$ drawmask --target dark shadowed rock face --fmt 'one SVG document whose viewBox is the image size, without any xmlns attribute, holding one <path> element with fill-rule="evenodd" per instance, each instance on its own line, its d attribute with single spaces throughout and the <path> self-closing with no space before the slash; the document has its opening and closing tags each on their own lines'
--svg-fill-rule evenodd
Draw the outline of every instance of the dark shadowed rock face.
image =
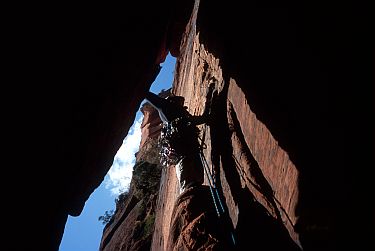
<svg viewBox="0 0 375 251">
<path fill-rule="evenodd" d="M 249 240 L 253 239 L 250 246 L 257 249 L 267 249 L 280 248 L 284 250 L 299 250 L 299 239 L 292 226 L 296 223 L 295 208 L 298 197 L 298 172 L 285 151 L 280 147 L 267 127 L 256 117 L 249 104 L 249 100 L 233 78 L 224 79 L 224 74 L 230 74 L 231 70 L 224 67 L 217 56 L 210 51 L 210 43 L 203 44 L 198 33 L 200 27 L 196 22 L 198 13 L 198 5 L 196 5 L 186 29 L 181 45 L 180 57 L 178 61 L 173 91 L 177 95 L 182 95 L 191 114 L 197 115 L 202 114 L 206 100 L 207 88 L 211 82 L 215 84 L 215 92 L 212 102 L 210 123 L 199 127 L 206 146 L 204 154 L 218 184 L 219 192 L 223 200 L 226 213 L 219 219 L 215 218 L 212 211 L 213 203 L 211 196 L 207 189 L 196 193 L 192 191 L 179 197 L 178 190 L 170 185 L 162 186 L 159 195 L 166 201 L 175 201 L 173 212 L 168 208 L 158 204 L 158 208 L 162 213 L 166 226 L 162 231 L 155 231 L 153 239 L 152 250 L 187 250 L 192 249 L 208 250 L 226 248 L 233 243 L 232 236 L 238 249 L 247 250 Z M 219 222 L 222 233 L 215 233 L 215 225 Z M 173 172 L 166 172 L 165 176 L 172 180 Z M 195 207 L 199 202 L 202 208 Z M 206 11 L 204 5 L 200 11 Z M 207 37 L 212 34 L 207 30 Z M 221 45 L 216 41 L 215 46 Z"/>
<path fill-rule="evenodd" d="M 167 1 L 123 1 L 116 4 L 104 2 L 68 5 L 52 4 L 48 11 L 36 5 L 37 10 L 27 9 L 23 19 L 14 18 L 22 27 L 12 28 L 15 48 L 9 49 L 13 61 L 22 63 L 4 86 L 9 88 L 5 94 L 12 102 L 6 102 L 3 107 L 13 109 L 2 125 L 10 124 L 10 130 L 3 132 L 12 139 L 4 145 L 15 155 L 4 154 L 12 164 L 5 168 L 11 172 L 3 177 L 16 177 L 21 189 L 11 194 L 12 199 L 6 205 L 19 210 L 6 224 L 9 237 L 19 250 L 58 250 L 67 216 L 78 216 L 91 193 L 100 185 L 132 123 L 143 98 L 157 75 L 168 51 L 178 57 L 173 92 L 184 97 L 190 113 L 201 114 L 204 106 L 206 89 L 211 81 L 215 84 L 211 123 L 200 127 L 207 148 L 203 151 L 215 176 L 228 214 L 227 219 L 240 248 L 244 250 L 293 250 L 299 246 L 306 250 L 367 250 L 367 246 L 373 246 L 373 211 L 373 148 L 373 120 L 373 83 L 367 84 L 369 72 L 373 78 L 373 66 L 366 61 L 374 56 L 366 47 L 373 48 L 373 41 L 362 34 L 372 21 L 365 20 L 366 12 L 373 11 L 373 6 L 357 8 L 356 0 L 349 4 L 342 1 L 238 1 L 234 2 L 209 0 L 195 1 Z M 128 198 L 118 209 L 112 223 L 104 231 L 102 249 L 129 247 L 139 250 L 151 246 L 151 250 L 167 250 L 172 220 L 180 218 L 184 203 L 180 203 L 173 215 L 174 205 L 178 198 L 178 187 L 174 168 L 162 170 L 158 198 L 153 191 L 148 195 L 145 186 L 156 186 L 140 180 L 134 182 Z M 154 176 L 150 154 L 138 153 L 139 177 Z M 155 149 L 155 140 L 142 139 L 142 148 Z M 188 245 L 198 245 L 195 239 L 182 230 L 175 229 L 189 240 Z M 144 125 L 152 139 L 158 132 Z M 154 219 L 155 225 L 152 239 L 149 231 Z M 175 246 L 181 247 L 182 240 L 177 237 Z M 27 151 L 18 153 L 27 141 Z"/>
<path fill-rule="evenodd" d="M 173 251 L 182 250 L 180 251 L 199 250 L 233 250 L 233 246 L 231 242 L 231 232 L 227 230 L 225 224 L 228 222 L 223 222 L 223 219 L 219 218 L 216 212 L 211 196 L 210 190 L 208 186 L 197 186 L 186 190 L 179 196 L 174 207 L 172 215 L 170 232 L 168 242 L 168 246 L 167 250 Z"/>
<path fill-rule="evenodd" d="M 185 16 L 189 16 L 191 1 L 166 1 L 141 1 L 110 3 L 51 3 L 47 12 L 37 5 L 23 6 L 24 10 L 16 11 L 21 17 L 14 23 L 20 27 L 9 28 L 19 37 L 10 34 L 9 38 L 19 41 L 13 44 L 17 49 L 9 49 L 10 53 L 19 53 L 11 58 L 20 63 L 12 78 L 17 84 L 9 83 L 9 96 L 17 105 L 10 105 L 15 109 L 10 118 L 13 133 L 9 133 L 13 147 L 8 147 L 15 155 L 9 161 L 19 158 L 18 150 L 21 146 L 21 142 L 33 142 L 27 153 L 22 153 L 23 170 L 12 168 L 8 177 L 19 177 L 19 173 L 23 173 L 22 183 L 30 190 L 27 200 L 29 214 L 19 217 L 19 222 L 27 226 L 27 249 L 35 248 L 41 250 L 58 250 L 67 217 L 80 215 L 87 199 L 100 184 L 111 166 L 115 155 L 134 120 L 136 112 L 159 71 L 160 65 L 164 60 L 169 50 L 173 47 L 174 54 L 178 54 L 179 38 L 183 32 Z M 43 217 L 38 217 L 38 230 L 31 215 L 40 215 L 43 211 Z M 19 199 L 12 199 L 13 208 L 18 208 Z M 19 141 L 13 138 L 19 135 Z"/>
<path fill-rule="evenodd" d="M 361 171 L 353 171 L 358 161 L 369 168 L 362 158 L 369 158 L 361 154 L 355 159 L 353 154 L 360 151 L 347 152 L 354 147 L 342 135 L 350 135 L 352 123 L 345 111 L 353 108 L 345 98 L 349 94 L 341 83 L 356 86 L 352 74 L 357 70 L 349 68 L 350 60 L 341 58 L 348 45 L 343 24 L 347 21 L 339 14 L 333 14 L 341 22 L 332 22 L 331 14 L 335 13 L 335 4 L 330 4 L 323 9 L 309 8 L 308 4 L 295 5 L 291 1 L 282 6 L 269 2 L 255 3 L 250 10 L 243 4 L 234 5 L 222 4 L 215 1 L 197 1 L 182 38 L 173 89 L 174 94 L 183 96 L 190 113 L 196 115 L 202 114 L 205 102 L 207 88 L 211 82 L 215 84 L 211 121 L 206 125 L 200 127 L 202 136 L 207 147 L 204 151 L 207 161 L 215 176 L 228 213 L 227 217 L 236 239 L 236 248 L 244 250 L 340 250 L 349 246 L 355 249 L 359 246 L 364 247 L 361 235 L 355 230 L 363 227 L 348 215 L 362 215 L 361 222 L 373 217 L 368 208 L 374 208 L 365 195 L 360 197 L 367 206 L 360 206 L 353 201 L 357 193 L 370 193 L 368 180 L 363 184 Z M 189 215 L 189 205 L 182 202 L 178 195 L 173 170 L 167 170 L 163 179 L 169 183 L 162 186 L 159 195 L 157 217 L 164 226 L 155 229 L 152 246 L 153 250 L 163 250 L 191 247 L 201 242 L 191 236 L 203 237 L 205 233 L 198 234 L 188 227 Z M 163 203 L 178 201 L 173 212 Z M 366 240 L 370 241 L 370 223 L 366 223 Z M 322 14 L 315 23 L 316 12 Z M 190 224 L 194 225 L 196 217 L 192 217 Z M 175 234 L 172 239 L 167 240 L 170 233 Z M 229 18 L 225 18 L 228 13 L 234 14 Z M 355 141 L 365 142 L 364 138 Z"/>
</svg>

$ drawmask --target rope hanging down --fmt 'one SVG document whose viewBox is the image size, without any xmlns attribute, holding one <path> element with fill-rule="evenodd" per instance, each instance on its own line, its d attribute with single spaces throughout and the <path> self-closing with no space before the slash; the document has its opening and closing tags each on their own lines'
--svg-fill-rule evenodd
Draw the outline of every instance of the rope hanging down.
<svg viewBox="0 0 375 251">
<path fill-rule="evenodd" d="M 215 182 L 209 169 L 209 167 L 206 159 L 204 155 L 202 149 L 200 152 L 200 157 L 203 164 L 205 174 L 209 183 L 209 186 L 214 205 L 218 216 L 220 218 L 222 214 L 226 213 L 225 212 L 222 201 L 221 201 Z M 220 206 L 220 211 L 219 209 L 217 204 L 221 205 Z"/>
<path fill-rule="evenodd" d="M 212 197 L 216 212 L 219 218 L 225 213 L 225 210 L 216 185 L 215 183 L 215 179 L 214 179 L 209 167 L 209 166 L 205 157 L 203 151 L 205 145 L 204 142 L 206 130 L 206 126 L 205 125 L 203 132 L 202 138 L 200 138 L 201 142 L 201 146 L 199 152 L 201 160 L 203 164 L 204 172 L 207 178 L 209 184 L 210 192 Z M 230 231 L 231 237 L 234 246 L 235 244 L 236 246 L 236 242 L 234 234 L 232 231 Z M 218 203 L 219 205 L 221 207 L 218 207 Z"/>
</svg>

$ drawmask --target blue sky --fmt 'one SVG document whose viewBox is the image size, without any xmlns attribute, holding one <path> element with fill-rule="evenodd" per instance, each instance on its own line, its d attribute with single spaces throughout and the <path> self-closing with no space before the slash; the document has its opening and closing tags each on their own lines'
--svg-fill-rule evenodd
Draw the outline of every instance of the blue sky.
<svg viewBox="0 0 375 251">
<path fill-rule="evenodd" d="M 112 166 L 101 185 L 95 190 L 86 203 L 82 213 L 77 217 L 73 217 L 69 216 L 65 228 L 64 234 L 60 246 L 59 251 L 98 251 L 104 226 L 98 219 L 99 216 L 103 215 L 105 211 L 115 210 L 115 199 L 119 193 L 128 187 L 131 177 L 132 168 L 135 160 L 134 155 L 138 148 L 140 140 L 140 123 L 143 117 L 141 112 L 137 112 L 136 119 L 126 138 L 124 140 L 123 144 L 116 155 Z M 174 70 L 176 59 L 169 54 L 168 55 L 165 62 L 161 64 L 162 68 L 158 76 L 150 88 L 150 92 L 158 93 L 163 89 L 167 89 L 172 86 Z"/>
</svg>

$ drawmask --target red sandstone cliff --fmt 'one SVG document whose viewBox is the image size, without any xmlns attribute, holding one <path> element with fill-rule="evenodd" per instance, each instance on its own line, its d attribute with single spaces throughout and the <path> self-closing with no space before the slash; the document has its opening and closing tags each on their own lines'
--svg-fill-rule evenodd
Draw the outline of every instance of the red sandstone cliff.
<svg viewBox="0 0 375 251">
<path fill-rule="evenodd" d="M 293 227 L 296 223 L 295 209 L 298 196 L 298 172 L 288 155 L 278 144 L 270 131 L 254 114 L 245 94 L 241 89 L 234 78 L 223 79 L 224 71 L 218 60 L 202 43 L 196 26 L 197 5 L 193 12 L 183 37 L 180 54 L 176 68 L 173 92 L 184 97 L 190 113 L 197 115 L 202 113 L 206 99 L 206 94 L 209 83 L 215 83 L 215 95 L 211 109 L 211 120 L 209 124 L 200 127 L 206 145 L 205 156 L 219 185 L 222 198 L 228 213 L 221 217 L 226 217 L 227 226 L 216 216 L 209 190 L 191 191 L 179 199 L 178 186 L 173 168 L 163 169 L 160 188 L 156 205 L 155 226 L 151 250 L 198 250 L 224 249 L 228 238 L 231 233 L 235 239 L 237 248 L 245 248 L 249 234 L 257 239 L 252 246 L 265 248 L 278 247 L 284 250 L 298 250 L 299 238 Z M 150 147 L 155 147 L 155 145 L 145 143 L 158 134 L 160 127 L 157 115 L 150 106 L 145 106 L 143 110 L 145 117 L 143 122 L 141 149 L 137 157 L 145 155 Z M 170 234 L 176 234 L 175 246 L 171 245 Z M 194 203 L 206 209 L 201 216 Z M 177 230 L 174 226 L 176 221 L 184 225 Z M 213 229 L 223 228 L 223 233 L 214 233 Z M 194 233 L 198 227 L 202 235 Z M 103 238 L 106 240 L 106 230 Z M 180 216 L 186 212 L 187 216 Z M 263 227 L 255 226 L 254 223 Z"/>
<path fill-rule="evenodd" d="M 104 227 L 100 249 L 105 251 L 118 250 L 149 250 L 151 243 L 154 226 L 156 201 L 160 182 L 160 177 L 162 168 L 159 163 L 159 152 L 158 141 L 160 133 L 160 126 L 161 122 L 157 111 L 150 105 L 146 103 L 142 106 L 141 110 L 144 116 L 142 124 L 142 136 L 139 150 L 136 155 L 136 163 L 134 167 L 133 174 L 129 190 L 120 196 L 116 201 L 116 210 L 108 224 Z"/>
<path fill-rule="evenodd" d="M 288 155 L 279 145 L 269 130 L 255 115 L 244 92 L 234 78 L 228 77 L 224 79 L 225 70 L 220 63 L 220 59 L 211 53 L 200 40 L 199 32 L 196 23 L 198 8 L 197 5 L 193 12 L 189 23 L 186 28 L 181 45 L 180 56 L 177 63 L 173 91 L 177 95 L 185 96 L 185 103 L 191 114 L 199 115 L 203 112 L 207 89 L 210 83 L 215 83 L 216 96 L 211 108 L 211 123 L 200 127 L 207 147 L 204 152 L 208 162 L 219 183 L 224 201 L 229 212 L 225 217 L 230 217 L 230 225 L 227 234 L 232 227 L 238 248 L 244 249 L 250 236 L 258 240 L 254 242 L 253 247 L 264 248 L 278 247 L 284 250 L 298 250 L 299 238 L 293 227 L 296 223 L 295 209 L 298 197 L 298 172 Z M 158 211 L 156 217 L 157 224 L 153 238 L 153 250 L 167 250 L 167 240 L 170 229 L 171 207 L 160 204 L 175 201 L 178 196 L 178 191 L 172 182 L 160 188 Z M 173 170 L 166 173 L 167 181 L 174 179 L 175 174 Z M 206 203 L 212 203 L 211 195 L 207 194 Z M 258 231 L 264 227 L 269 229 L 263 231 Z M 184 246 L 184 250 L 189 250 L 188 246 Z M 203 250 L 212 250 L 208 248 Z"/>
<path fill-rule="evenodd" d="M 163 169 L 155 210 L 155 222 L 150 250 L 302 250 L 336 250 L 345 245 L 344 236 L 349 237 L 346 224 L 341 220 L 349 210 L 340 206 L 352 191 L 346 185 L 350 178 L 339 169 L 343 164 L 344 145 L 340 137 L 344 129 L 341 117 L 343 113 L 338 104 L 344 104 L 343 97 L 336 93 L 341 90 L 326 77 L 323 81 L 318 77 L 331 75 L 326 72 L 317 70 L 316 65 L 326 66 L 326 62 L 318 57 L 304 57 L 312 51 L 293 45 L 316 47 L 313 43 L 302 39 L 295 42 L 288 20 L 281 15 L 282 11 L 266 7 L 249 10 L 244 6 L 230 6 L 210 1 L 195 1 L 189 20 L 185 27 L 178 52 L 174 49 L 174 55 L 178 55 L 172 93 L 185 97 L 185 103 L 191 114 L 198 115 L 203 112 L 207 89 L 210 83 L 214 83 L 215 89 L 212 101 L 210 122 L 200 127 L 205 146 L 204 154 L 217 183 L 219 193 L 223 201 L 225 212 L 220 219 L 215 215 L 211 195 L 205 187 L 179 195 L 178 185 L 174 168 Z M 323 46 L 318 49 L 321 57 L 325 59 L 328 48 Z M 222 18 L 226 15 L 213 16 L 218 13 L 232 13 L 237 13 L 230 19 Z M 314 87 L 305 92 L 301 81 Z M 262 27 L 269 33 L 259 30 L 258 20 L 263 20 Z M 337 187 L 345 187 L 345 193 L 339 191 Z M 145 147 L 147 139 L 143 139 L 141 145 Z M 264 20 L 273 20 L 272 24 Z"/>
<path fill-rule="evenodd" d="M 3 160 L 6 178 L 14 179 L 17 185 L 3 190 L 9 195 L 3 203 L 11 207 L 13 217 L 5 217 L 7 229 L 5 239 L 17 250 L 58 250 L 68 215 L 78 216 L 90 195 L 100 184 L 111 165 L 115 154 L 132 123 L 141 102 L 159 70 L 159 66 L 169 51 L 178 58 L 174 92 L 185 96 L 190 112 L 197 114 L 202 110 L 205 88 L 210 80 L 214 80 L 217 97 L 213 105 L 213 118 L 206 128 L 206 157 L 216 174 L 228 214 L 227 218 L 239 244 L 253 250 L 279 249 L 299 242 L 305 250 L 365 250 L 374 245 L 373 238 L 373 176 L 373 132 L 373 78 L 372 55 L 373 41 L 369 36 L 373 22 L 366 17 L 374 8 L 358 1 L 213 1 L 167 1 L 106 2 L 70 5 L 50 2 L 48 11 L 38 5 L 16 7 L 4 36 L 10 42 L 3 47 L 10 54 L 5 67 L 15 67 L 3 85 L 4 99 L 2 118 L 5 138 Z M 162 173 L 155 220 L 157 224 L 152 238 L 152 249 L 165 251 L 172 218 L 177 189 L 174 169 Z M 142 219 L 139 229 L 146 225 Z"/>
</svg>

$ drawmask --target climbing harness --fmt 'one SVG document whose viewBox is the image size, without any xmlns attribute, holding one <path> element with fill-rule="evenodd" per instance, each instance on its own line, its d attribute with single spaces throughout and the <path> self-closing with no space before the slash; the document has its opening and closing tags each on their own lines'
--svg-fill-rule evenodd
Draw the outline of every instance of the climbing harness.
<svg viewBox="0 0 375 251">
<path fill-rule="evenodd" d="M 225 213 L 225 210 L 213 177 L 206 159 L 202 150 L 206 148 L 204 141 L 205 133 L 205 129 L 202 136 L 203 137 L 199 137 L 199 130 L 195 131 L 196 127 L 192 128 L 192 124 L 181 117 L 178 118 L 168 123 L 163 123 L 163 127 L 161 133 L 160 143 L 161 148 L 160 152 L 161 156 L 161 163 L 164 165 L 175 165 L 184 157 L 182 153 L 186 147 L 186 143 L 182 145 L 182 135 L 190 133 L 189 137 L 194 137 L 195 136 L 202 142 L 199 146 L 199 153 L 200 159 L 202 163 L 203 169 L 208 181 L 211 194 L 216 211 L 219 218 Z M 190 132 L 194 130 L 193 134 Z"/>
<path fill-rule="evenodd" d="M 186 147 L 186 145 L 191 145 L 185 140 L 192 140 L 197 137 L 199 132 L 196 127 L 189 122 L 186 118 L 180 117 L 172 121 L 168 122 L 164 122 L 161 131 L 161 136 L 159 140 L 161 163 L 164 166 L 176 165 L 184 156 L 190 153 L 192 149 Z"/>
<path fill-rule="evenodd" d="M 215 178 L 203 153 L 203 149 L 206 149 L 206 145 L 204 142 L 206 131 L 206 126 L 205 124 L 202 137 L 199 137 L 199 129 L 188 120 L 188 118 L 180 117 L 170 122 L 164 122 L 161 132 L 161 136 L 159 140 L 160 152 L 160 161 L 163 166 L 168 166 L 175 165 L 186 156 L 190 154 L 199 154 L 200 160 L 202 164 L 204 173 L 208 181 L 210 191 L 218 218 L 222 219 L 226 212 L 215 181 Z M 230 232 L 232 241 L 235 246 L 236 244 L 234 234 L 231 230 Z M 198 140 L 195 139 L 200 139 L 200 145 Z M 199 152 L 195 152 L 197 148 Z"/>
<path fill-rule="evenodd" d="M 179 136 L 177 127 L 178 121 L 182 120 L 178 117 L 176 120 L 169 122 L 163 122 L 163 125 L 161 131 L 161 136 L 159 140 L 160 150 L 161 160 L 161 164 L 162 162 L 163 166 L 168 166 L 177 164 L 181 157 L 176 151 L 174 147 L 172 147 L 174 142 L 178 140 Z"/>
</svg>

